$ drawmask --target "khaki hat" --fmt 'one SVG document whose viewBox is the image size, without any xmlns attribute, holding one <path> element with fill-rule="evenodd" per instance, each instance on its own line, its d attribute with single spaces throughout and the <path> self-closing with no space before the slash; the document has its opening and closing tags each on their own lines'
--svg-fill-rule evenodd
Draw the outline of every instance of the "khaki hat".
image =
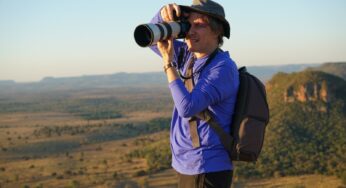
<svg viewBox="0 0 346 188">
<path fill-rule="evenodd" d="M 181 11 L 185 11 L 189 12 L 192 11 L 207 15 L 217 19 L 217 20 L 221 21 L 224 27 L 224 36 L 228 38 L 230 37 L 230 26 L 229 22 L 225 19 L 225 13 L 223 7 L 219 4 L 211 0 L 193 0 L 193 4 L 190 6 L 179 5 L 181 6 L 179 7 L 183 10 Z"/>
</svg>

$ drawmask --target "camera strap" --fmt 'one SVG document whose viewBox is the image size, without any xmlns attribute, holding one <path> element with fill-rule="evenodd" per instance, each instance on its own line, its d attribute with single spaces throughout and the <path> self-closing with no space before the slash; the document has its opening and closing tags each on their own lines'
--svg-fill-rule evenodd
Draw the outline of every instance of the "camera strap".
<svg viewBox="0 0 346 188">
<path fill-rule="evenodd" d="M 182 64 L 184 57 L 185 52 L 184 52 L 183 48 L 181 48 L 178 56 L 178 66 L 177 68 L 179 76 L 184 80 L 192 79 L 193 81 L 193 77 L 197 74 L 201 73 L 203 70 L 211 61 L 216 55 L 219 52 L 217 51 L 222 51 L 221 49 L 217 48 L 211 53 L 206 61 L 202 67 L 197 72 L 193 73 L 193 67 L 195 59 L 193 56 L 189 61 L 187 67 L 188 65 L 186 72 L 184 76 L 181 72 Z M 190 73 L 188 72 L 191 71 Z M 190 68 L 192 69 L 189 69 Z"/>
</svg>

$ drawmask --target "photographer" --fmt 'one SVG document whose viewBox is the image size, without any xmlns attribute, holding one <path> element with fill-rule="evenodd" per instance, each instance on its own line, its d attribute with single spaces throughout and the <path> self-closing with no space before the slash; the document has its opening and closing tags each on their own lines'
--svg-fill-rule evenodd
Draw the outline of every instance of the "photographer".
<svg viewBox="0 0 346 188">
<path fill-rule="evenodd" d="M 222 6 L 210 0 L 194 0 L 192 6 L 180 6 L 176 4 L 169 4 L 163 7 L 157 15 L 152 19 L 151 23 L 173 22 L 175 18 L 174 14 L 181 19 L 186 19 L 191 25 L 191 26 L 185 37 L 184 41 L 173 39 L 158 41 L 156 45 L 151 46 L 151 49 L 163 58 L 163 67 L 168 79 L 170 89 L 174 103 L 174 108 L 171 125 L 170 139 L 172 154 L 172 167 L 177 171 L 178 177 L 178 183 L 180 188 L 208 187 L 223 188 L 229 188 L 232 182 L 233 166 L 231 161 L 217 134 L 212 129 L 205 121 L 195 118 L 198 114 L 206 109 L 209 110 L 214 119 L 216 119 L 225 131 L 230 132 L 230 128 L 236 100 L 239 83 L 237 67 L 228 52 L 223 51 L 219 48 L 223 43 L 223 36 L 230 38 L 230 27 L 228 22 L 225 18 L 224 10 Z M 179 72 L 182 78 L 180 80 Z"/>
</svg>

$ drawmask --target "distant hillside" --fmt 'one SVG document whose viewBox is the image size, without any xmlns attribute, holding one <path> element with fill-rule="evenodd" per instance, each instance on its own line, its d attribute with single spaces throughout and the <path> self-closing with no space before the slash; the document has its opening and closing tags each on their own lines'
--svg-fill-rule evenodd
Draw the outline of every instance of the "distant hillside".
<svg viewBox="0 0 346 188">
<path fill-rule="evenodd" d="M 296 73 L 278 73 L 267 83 L 267 93 L 270 109 L 270 122 L 267 127 L 264 147 L 260 158 L 256 165 L 250 164 L 240 164 L 236 174 L 246 176 L 280 176 L 310 174 L 331 174 L 340 176 L 346 169 L 346 148 L 344 147 L 346 144 L 346 81 L 336 76 L 327 73 L 315 71 L 304 71 Z"/>
<path fill-rule="evenodd" d="M 311 70 L 321 71 L 335 75 L 340 77 L 346 80 L 346 62 L 339 62 L 337 63 L 327 63 L 320 65 L 322 66 L 310 68 L 308 69 Z"/>
<path fill-rule="evenodd" d="M 302 71 L 308 68 L 313 67 L 319 66 L 322 64 L 292 64 L 288 65 L 283 65 L 263 66 L 248 66 L 247 69 L 248 71 L 259 78 L 264 82 L 268 81 L 273 75 L 279 72 L 282 72 L 289 73 Z"/>
<path fill-rule="evenodd" d="M 164 73 L 160 72 L 154 72 L 150 73 L 119 73 L 108 75 L 95 75 L 76 77 L 57 78 L 49 77 L 44 78 L 40 82 L 41 84 L 45 84 L 63 86 L 91 87 L 117 87 L 121 86 L 122 87 L 126 86 L 149 85 L 158 85 L 166 83 L 166 80 L 164 80 Z"/>
<path fill-rule="evenodd" d="M 35 93 L 43 91 L 55 91 L 78 90 L 88 89 L 107 88 L 130 87 L 163 86 L 167 83 L 164 73 L 158 72 L 154 72 L 150 73 L 119 73 L 108 75 L 95 75 L 75 77 L 63 77 L 61 78 L 47 77 L 38 82 L 22 83 L 18 83 L 11 81 L 0 82 L 0 94 L 4 93 L 8 94 L 12 93 L 25 92 L 31 92 Z"/>
<path fill-rule="evenodd" d="M 15 84 L 16 82 L 12 80 L 0 80 L 0 86 L 9 85 Z"/>
<path fill-rule="evenodd" d="M 129 87 L 148 86 L 165 86 L 167 80 L 163 72 L 152 72 L 150 73 L 118 73 L 107 75 L 91 75 L 85 76 L 54 78 L 56 77 L 47 77 L 38 82 L 24 83 L 17 83 L 13 81 L 9 80 L 4 81 L 0 81 L 0 95 L 2 91 L 10 92 L 27 91 L 32 91 L 36 92 L 42 90 L 74 90 L 78 89 L 101 88 Z M 257 76 L 264 82 L 271 78 L 275 73 L 280 72 L 284 72 L 288 73 L 293 72 L 300 71 L 309 67 L 314 67 L 320 64 L 300 64 L 298 65 L 288 65 L 266 66 L 247 66 L 248 71 Z"/>
</svg>

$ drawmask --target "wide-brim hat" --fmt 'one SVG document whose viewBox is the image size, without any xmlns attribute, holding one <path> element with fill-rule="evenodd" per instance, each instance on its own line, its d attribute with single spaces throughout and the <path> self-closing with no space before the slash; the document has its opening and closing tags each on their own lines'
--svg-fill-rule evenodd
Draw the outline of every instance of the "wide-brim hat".
<svg viewBox="0 0 346 188">
<path fill-rule="evenodd" d="M 225 13 L 223 7 L 219 4 L 211 0 L 193 0 L 193 4 L 190 6 L 180 5 L 181 10 L 184 11 L 188 12 L 192 11 L 207 15 L 211 17 L 215 18 L 220 21 L 223 25 L 224 29 L 224 36 L 228 38 L 230 37 L 230 25 L 228 21 L 227 21 L 225 17 Z"/>
</svg>

